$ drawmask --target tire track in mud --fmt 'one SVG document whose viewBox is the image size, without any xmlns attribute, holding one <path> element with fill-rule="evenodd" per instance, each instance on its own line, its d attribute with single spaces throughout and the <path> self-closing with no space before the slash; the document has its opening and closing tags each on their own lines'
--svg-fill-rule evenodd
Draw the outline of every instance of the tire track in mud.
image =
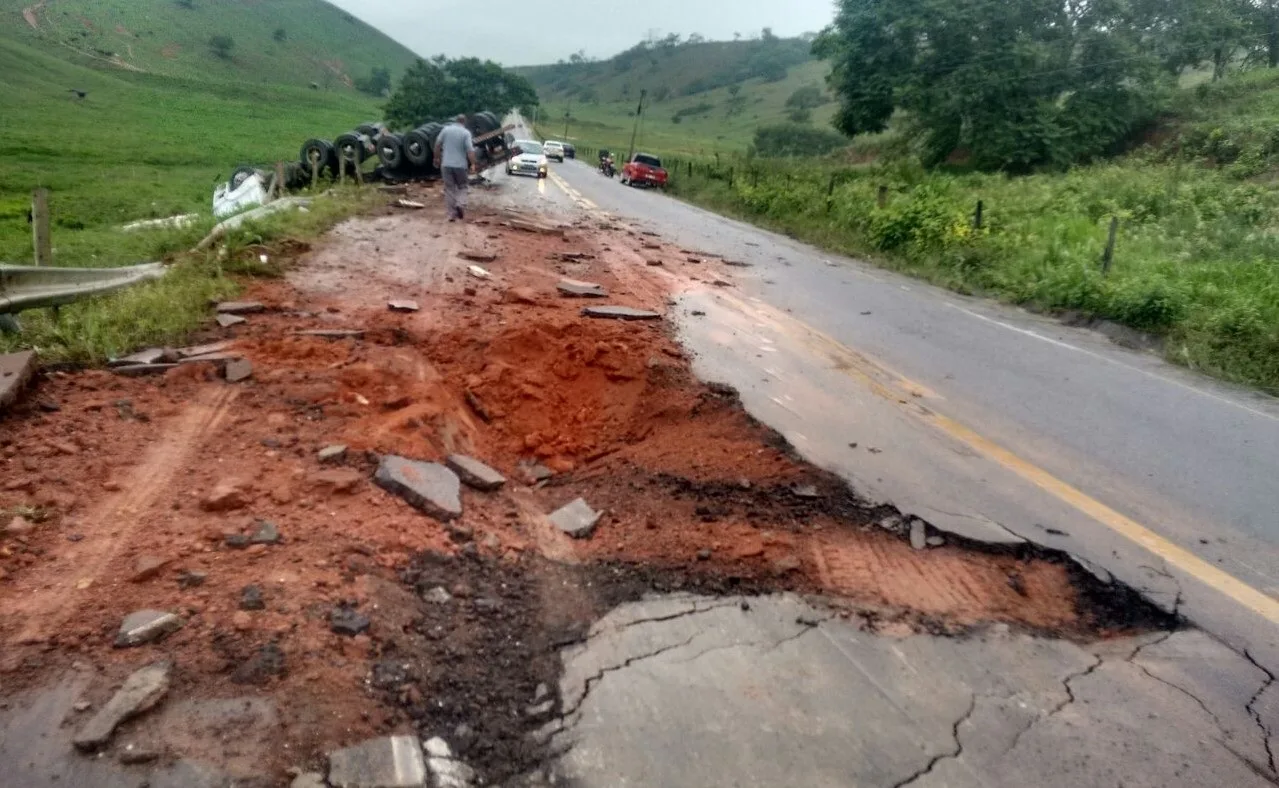
<svg viewBox="0 0 1279 788">
<path fill-rule="evenodd" d="M 9 641 L 23 645 L 42 643 L 59 633 L 81 610 L 75 597 L 93 596 L 95 586 L 128 574 L 128 567 L 111 566 L 122 552 L 136 544 L 144 522 L 143 515 L 152 509 L 180 472 L 189 466 L 197 452 L 214 436 L 226 420 L 240 392 L 236 388 L 220 385 L 205 387 L 181 413 L 161 425 L 160 440 L 148 448 L 142 459 L 121 483 L 121 490 L 107 497 L 77 518 L 83 525 L 80 539 L 63 552 L 59 561 L 46 564 L 22 580 L 20 589 L 8 602 L 10 624 L 20 627 Z"/>
</svg>

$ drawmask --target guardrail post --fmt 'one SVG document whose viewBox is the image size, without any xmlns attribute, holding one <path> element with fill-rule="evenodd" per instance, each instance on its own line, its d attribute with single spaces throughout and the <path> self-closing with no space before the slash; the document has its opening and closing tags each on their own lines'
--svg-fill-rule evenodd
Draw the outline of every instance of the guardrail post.
<svg viewBox="0 0 1279 788">
<path fill-rule="evenodd" d="M 49 201 L 49 190 L 45 188 L 38 188 L 33 192 L 32 211 L 32 222 L 35 266 L 52 265 Z"/>
</svg>

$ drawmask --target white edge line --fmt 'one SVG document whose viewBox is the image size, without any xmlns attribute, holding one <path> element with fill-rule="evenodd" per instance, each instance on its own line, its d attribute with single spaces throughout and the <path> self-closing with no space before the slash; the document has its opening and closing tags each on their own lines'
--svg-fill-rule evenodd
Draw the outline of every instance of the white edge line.
<svg viewBox="0 0 1279 788">
<path fill-rule="evenodd" d="M 980 320 L 1032 338 L 1112 364 L 1138 373 L 1161 382 L 1171 384 L 1188 391 L 1234 407 L 1252 414 L 1279 422 L 1279 417 L 1233 400 L 1201 389 L 1177 380 L 1157 374 L 1092 351 L 1007 323 L 989 317 L 947 301 L 945 305 Z"/>
</svg>

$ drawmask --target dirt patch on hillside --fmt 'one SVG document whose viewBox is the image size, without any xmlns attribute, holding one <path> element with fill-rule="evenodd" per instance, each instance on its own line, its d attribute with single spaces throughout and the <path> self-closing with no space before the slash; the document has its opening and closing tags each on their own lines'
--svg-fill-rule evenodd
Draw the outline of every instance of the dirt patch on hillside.
<svg viewBox="0 0 1279 788">
<path fill-rule="evenodd" d="M 1062 562 L 1040 554 L 972 550 L 929 531 L 931 547 L 914 550 L 904 537 L 911 525 L 889 509 L 867 507 L 837 479 L 798 460 L 780 438 L 745 414 L 733 391 L 697 382 L 667 324 L 590 320 L 554 287 L 563 276 L 598 282 L 611 292 L 606 302 L 663 312 L 669 293 L 716 274 L 669 249 L 642 249 L 644 238 L 591 221 L 561 230 L 541 219 L 526 232 L 509 224 L 522 218 L 480 210 L 476 224 L 445 225 L 435 210 L 410 214 L 391 210 L 341 226 L 282 281 L 255 285 L 249 294 L 269 308 L 236 329 L 210 330 L 207 338 L 230 338 L 255 367 L 252 381 L 229 386 L 210 365 L 190 365 L 153 379 L 126 379 L 102 371 L 47 375 L 32 398 L 0 424 L 0 510 L 22 515 L 24 525 L 0 538 L 0 667 L 10 688 L 41 681 L 73 661 L 89 661 L 109 682 L 161 654 L 176 661 L 178 689 L 191 699 L 269 692 L 279 717 L 247 762 L 280 776 L 287 767 L 314 764 L 324 751 L 384 731 L 442 732 L 497 778 L 528 762 L 527 717 L 503 721 L 504 710 L 532 702 L 539 683 L 553 683 L 557 648 L 614 604 L 654 589 L 734 593 L 789 591 L 832 595 L 867 627 L 888 631 L 957 632 L 995 622 L 1082 638 L 1104 635 L 1110 622 Z M 438 461 L 450 453 L 470 453 L 510 479 L 500 493 L 463 492 L 464 515 L 447 527 L 370 482 L 380 454 Z M 136 650 L 110 647 L 122 616 L 144 607 L 178 612 L 185 626 L 160 644 Z M 575 541 L 554 529 L 545 515 L 580 496 L 605 514 L 591 539 Z M 153 716 L 137 723 L 134 735 L 161 742 L 169 756 L 191 754 Z M 330 616 L 351 608 L 370 619 L 369 630 L 350 637 L 331 631 Z M 280 543 L 244 545 L 264 520 L 279 528 Z M 256 586 L 266 603 L 242 610 L 245 587 Z M 392 313 L 390 299 L 415 299 L 421 311 Z M 477 276 L 459 253 L 493 258 Z M 322 464 L 316 452 L 337 443 L 346 454 Z M 336 339 L 298 333 L 318 330 L 363 332 Z M 450 600 L 423 598 L 439 586 Z"/>
</svg>

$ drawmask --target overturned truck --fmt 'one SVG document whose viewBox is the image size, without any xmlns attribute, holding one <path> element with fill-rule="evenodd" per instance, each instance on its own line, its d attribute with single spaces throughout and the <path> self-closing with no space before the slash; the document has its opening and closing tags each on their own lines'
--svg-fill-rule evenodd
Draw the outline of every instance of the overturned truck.
<svg viewBox="0 0 1279 788">
<path fill-rule="evenodd" d="M 434 162 L 434 150 L 437 137 L 444 127 L 443 122 L 430 122 L 402 134 L 391 132 L 385 125 L 378 123 L 365 124 L 337 137 L 331 142 L 321 139 L 309 139 L 302 145 L 299 164 L 286 175 L 287 186 L 295 188 L 320 177 L 338 178 L 343 171 L 353 173 L 361 169 L 366 161 L 375 157 L 380 162 L 375 174 L 390 180 L 411 180 L 439 177 L 438 162 Z M 482 168 L 492 166 L 509 158 L 504 129 L 494 113 L 485 111 L 468 116 L 468 127 L 474 136 L 477 160 Z"/>
</svg>

